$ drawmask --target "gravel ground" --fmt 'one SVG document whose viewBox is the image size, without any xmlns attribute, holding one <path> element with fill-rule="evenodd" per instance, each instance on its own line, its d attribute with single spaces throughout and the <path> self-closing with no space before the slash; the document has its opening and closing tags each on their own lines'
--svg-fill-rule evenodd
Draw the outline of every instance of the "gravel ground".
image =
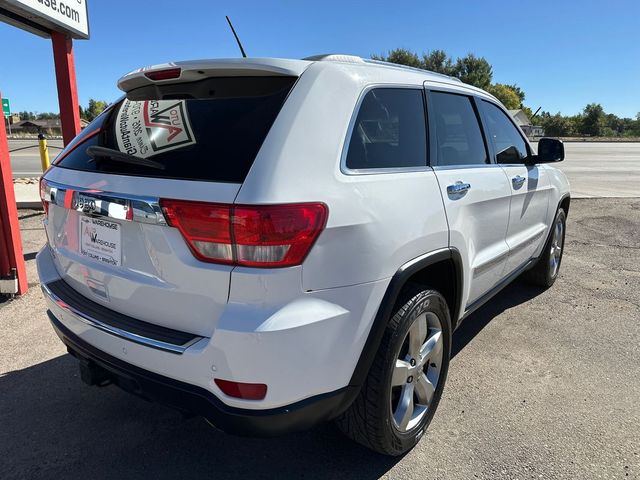
<svg viewBox="0 0 640 480">
<path fill-rule="evenodd" d="M 25 297 L 0 305 L 0 320 L 4 326 L 0 348 L 0 478 L 250 478 L 352 478 L 543 479 L 640 478 L 640 266 L 640 199 L 595 199 L 572 201 L 562 273 L 554 288 L 542 292 L 521 282 L 514 283 L 466 321 L 456 333 L 448 383 L 437 415 L 418 447 L 401 459 L 381 457 L 345 440 L 331 424 L 307 432 L 276 439 L 245 439 L 221 434 L 196 417 L 186 420 L 171 410 L 139 400 L 114 388 L 85 387 L 79 380 L 75 361 L 67 355 L 47 323 L 41 292 L 34 287 Z M 21 212 L 26 255 L 29 259 L 44 240 L 37 213 Z M 33 260 L 29 260 L 29 279 L 34 282 Z"/>
</svg>

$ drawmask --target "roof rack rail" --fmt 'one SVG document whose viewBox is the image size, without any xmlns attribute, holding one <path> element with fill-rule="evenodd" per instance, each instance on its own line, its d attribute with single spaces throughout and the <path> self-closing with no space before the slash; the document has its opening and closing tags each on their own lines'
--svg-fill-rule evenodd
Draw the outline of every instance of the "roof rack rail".
<svg viewBox="0 0 640 480">
<path fill-rule="evenodd" d="M 364 63 L 365 60 L 358 56 L 345 54 L 320 54 L 306 57 L 301 60 L 314 61 L 331 61 L 347 63 Z"/>
<path fill-rule="evenodd" d="M 399 68 L 397 69 L 409 70 L 422 73 L 427 73 L 445 78 L 451 80 L 463 83 L 459 78 L 436 72 L 416 67 L 409 66 L 380 60 L 370 59 L 363 59 L 363 62 L 371 64 L 375 64 L 385 66 Z"/>
</svg>

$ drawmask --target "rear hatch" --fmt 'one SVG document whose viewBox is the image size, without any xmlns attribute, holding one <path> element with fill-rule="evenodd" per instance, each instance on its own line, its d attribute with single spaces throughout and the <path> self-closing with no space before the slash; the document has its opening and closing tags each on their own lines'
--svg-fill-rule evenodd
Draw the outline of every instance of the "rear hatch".
<svg viewBox="0 0 640 480">
<path fill-rule="evenodd" d="M 146 322 L 202 336 L 210 336 L 217 320 L 227 302 L 232 266 L 199 260 L 179 229 L 169 226 L 161 205 L 167 199 L 232 204 L 262 144 L 297 78 L 292 73 L 233 70 L 213 69 L 198 65 L 196 73 L 175 67 L 170 74 L 153 75 L 166 69 L 135 72 L 133 81 L 119 83 L 135 87 L 91 123 L 58 157 L 42 181 L 41 192 L 48 209 L 47 232 L 56 267 L 63 280 L 78 293 L 112 310 Z"/>
</svg>

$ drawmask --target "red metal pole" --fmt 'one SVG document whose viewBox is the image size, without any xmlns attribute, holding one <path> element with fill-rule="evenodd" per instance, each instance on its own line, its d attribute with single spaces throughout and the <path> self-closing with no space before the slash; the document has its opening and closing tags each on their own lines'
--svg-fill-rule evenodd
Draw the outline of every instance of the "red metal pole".
<svg viewBox="0 0 640 480">
<path fill-rule="evenodd" d="M 68 144 L 81 130 L 74 57 L 72 39 L 62 33 L 56 32 L 51 33 L 54 58 L 59 104 L 64 146 Z"/>
<path fill-rule="evenodd" d="M 23 254 L 15 196 L 6 131 L 3 120 L 0 124 L 0 248 L 0 277 L 8 277 L 12 270 L 16 270 L 18 285 L 18 294 L 22 295 L 27 292 L 28 287 L 26 275 L 26 269 Z"/>
</svg>

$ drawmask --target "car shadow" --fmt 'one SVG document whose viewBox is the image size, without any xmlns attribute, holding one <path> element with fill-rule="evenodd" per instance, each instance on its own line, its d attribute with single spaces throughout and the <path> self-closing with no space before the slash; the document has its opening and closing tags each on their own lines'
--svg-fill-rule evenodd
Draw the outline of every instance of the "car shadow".
<svg viewBox="0 0 640 480">
<path fill-rule="evenodd" d="M 4 480 L 12 478 L 184 478 L 333 478 L 374 479 L 384 475 L 401 459 L 376 454 L 344 438 L 334 425 L 326 424 L 306 432 L 270 439 L 245 438 L 228 435 L 216 430 L 199 418 L 186 419 L 177 412 L 132 396 L 112 386 L 102 388 L 85 386 L 80 380 L 76 360 L 68 354 L 0 376 L 0 477 Z M 528 300 L 540 292 L 518 283 L 507 288 L 492 301 L 479 310 L 460 327 L 454 336 L 453 355 L 459 353 L 494 317 L 510 307 Z"/>
<path fill-rule="evenodd" d="M 521 279 L 517 279 L 510 284 L 480 308 L 464 320 L 454 333 L 452 344 L 451 357 L 453 358 L 465 348 L 494 318 L 502 313 L 506 310 L 526 302 L 544 292 L 542 288 L 530 285 Z"/>
<path fill-rule="evenodd" d="M 200 418 L 184 418 L 181 414 L 163 406 L 149 403 L 111 386 L 101 388 L 85 386 L 80 380 L 76 360 L 69 355 L 64 355 L 0 377 L 0 470 L 2 480 L 24 478 L 154 478 L 339 478 L 374 479 L 383 475 L 399 460 L 376 454 L 344 438 L 333 424 L 326 424 L 306 432 L 268 439 L 244 438 L 225 434 L 213 428 Z"/>
</svg>

